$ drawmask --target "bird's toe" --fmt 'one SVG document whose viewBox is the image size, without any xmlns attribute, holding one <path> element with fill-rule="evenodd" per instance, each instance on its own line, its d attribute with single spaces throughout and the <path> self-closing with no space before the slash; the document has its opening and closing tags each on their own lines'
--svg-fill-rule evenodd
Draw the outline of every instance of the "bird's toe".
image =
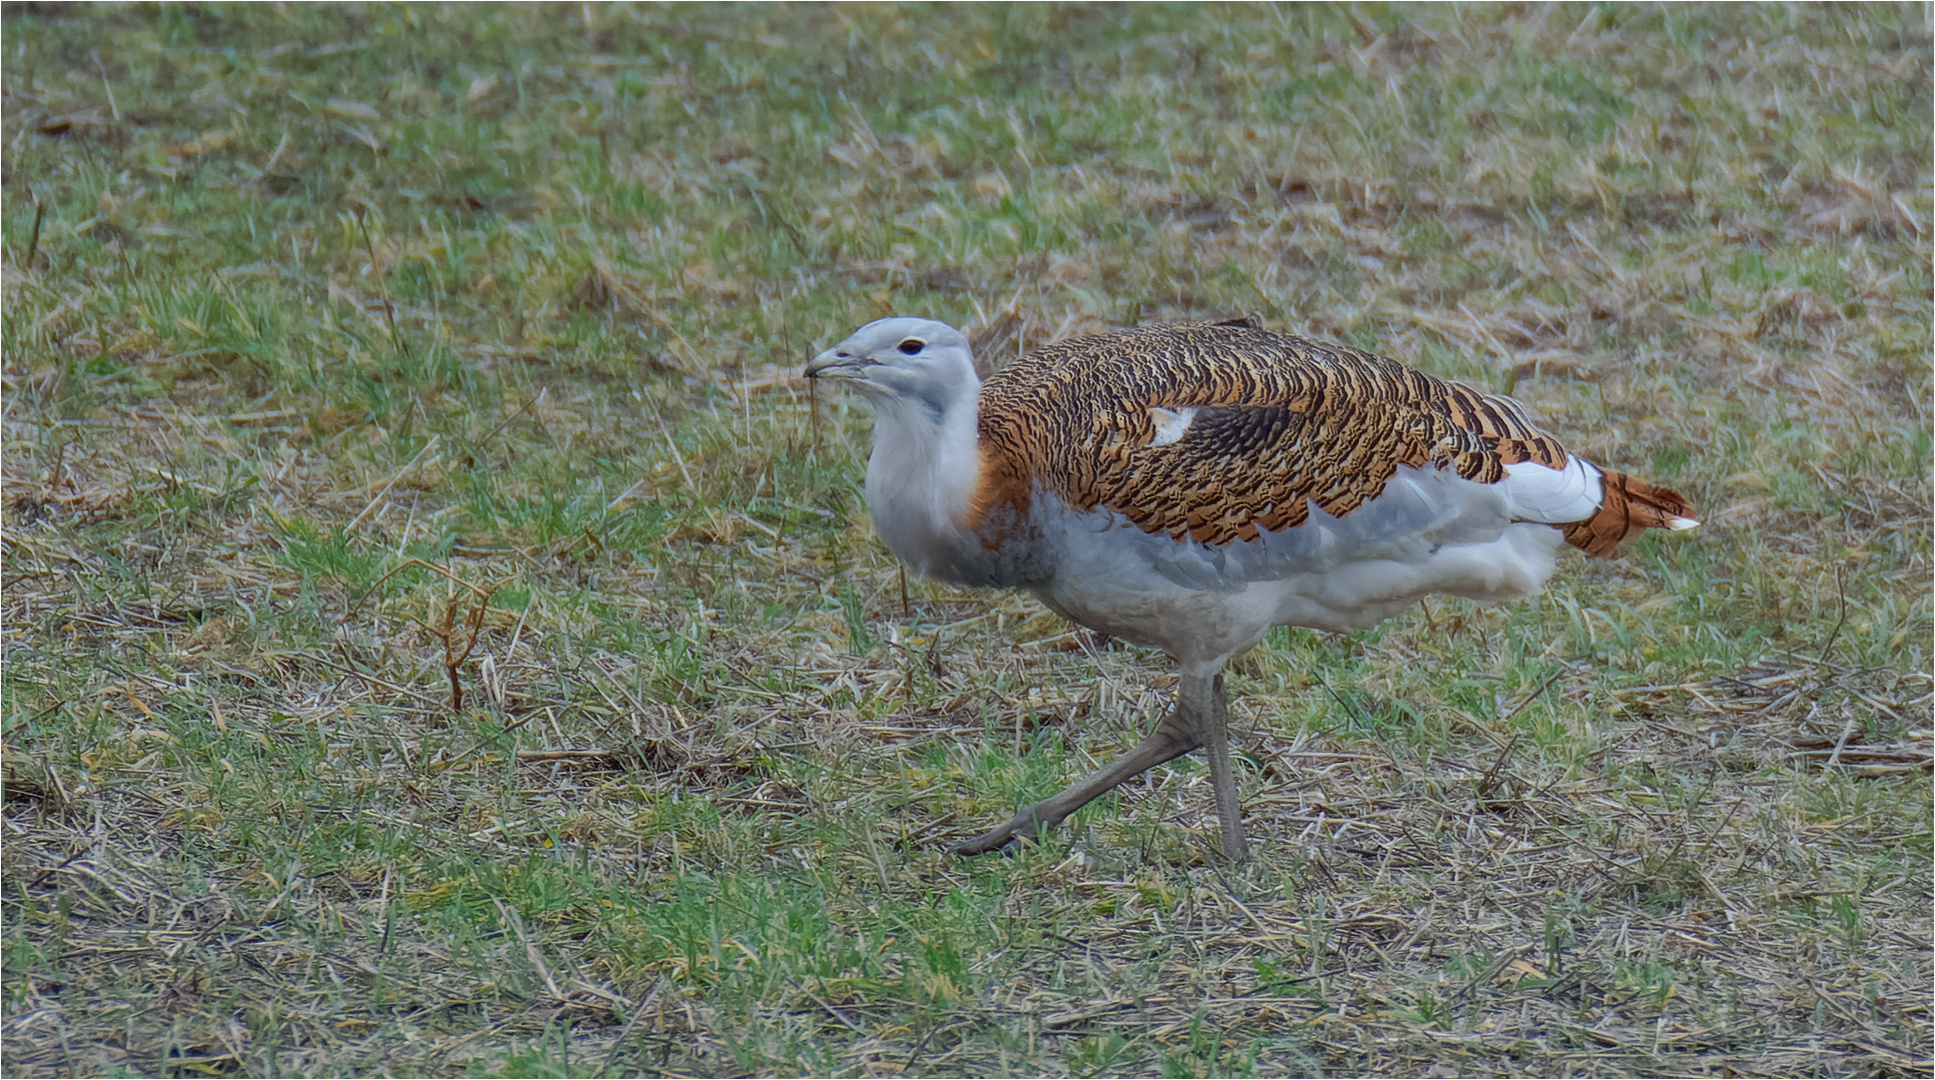
<svg viewBox="0 0 1935 1080">
<path fill-rule="evenodd" d="M 1037 834 L 1059 822 L 1042 820 L 1031 808 L 1023 811 L 1014 818 L 991 831 L 953 845 L 948 849 L 947 854 L 954 857 L 965 857 L 985 854 L 999 850 L 1006 856 L 1013 857 L 1026 842 L 1037 838 Z"/>
</svg>

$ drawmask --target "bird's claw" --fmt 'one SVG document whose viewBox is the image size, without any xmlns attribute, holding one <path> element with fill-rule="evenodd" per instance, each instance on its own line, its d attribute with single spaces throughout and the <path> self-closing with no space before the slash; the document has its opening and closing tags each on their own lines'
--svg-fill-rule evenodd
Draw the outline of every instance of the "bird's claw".
<svg viewBox="0 0 1935 1080">
<path fill-rule="evenodd" d="M 1041 834 L 1058 823 L 1037 817 L 1031 808 L 1021 812 L 1015 818 L 991 831 L 948 847 L 946 854 L 956 858 L 982 855 L 998 850 L 1006 857 L 1013 858 L 1027 841 L 1039 839 Z"/>
</svg>

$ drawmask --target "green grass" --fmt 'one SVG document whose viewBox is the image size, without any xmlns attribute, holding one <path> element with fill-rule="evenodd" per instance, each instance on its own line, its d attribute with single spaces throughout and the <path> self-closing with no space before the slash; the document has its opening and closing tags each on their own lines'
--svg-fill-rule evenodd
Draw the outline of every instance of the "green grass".
<svg viewBox="0 0 1935 1080">
<path fill-rule="evenodd" d="M 4 10 L 4 658 L 0 1052 L 17 1075 L 1419 1074 L 1923 1074 L 1930 1066 L 1931 36 L 1924 8 L 503 8 L 178 6 L 99 9 L 16 4 Z M 904 583 L 865 516 L 865 405 L 811 395 L 796 373 L 811 353 L 889 310 L 956 321 L 999 363 L 1023 348 L 1110 325 L 1253 312 L 1274 327 L 1353 342 L 1522 399 L 1573 447 L 1686 492 L 1705 522 L 1693 535 L 1642 540 L 1622 562 L 1569 563 L 1542 599 L 1502 610 L 1446 601 L 1350 638 L 1281 629 L 1231 670 L 1253 865 L 1218 867 L 1206 770 L 1189 758 L 1149 773 L 1016 858 L 949 863 L 938 852 L 1130 745 L 1164 708 L 1173 678 L 1162 658 L 1074 635 L 1026 598 Z"/>
</svg>

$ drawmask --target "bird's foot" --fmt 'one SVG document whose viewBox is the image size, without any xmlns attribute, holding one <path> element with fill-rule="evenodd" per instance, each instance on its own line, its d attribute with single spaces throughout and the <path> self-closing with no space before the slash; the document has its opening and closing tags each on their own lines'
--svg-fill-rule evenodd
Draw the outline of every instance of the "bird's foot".
<svg viewBox="0 0 1935 1080">
<path fill-rule="evenodd" d="M 1222 844 L 1219 854 L 1224 861 L 1231 864 L 1243 864 L 1250 860 L 1251 854 L 1247 840 L 1239 824 L 1234 830 L 1224 827 Z"/>
<path fill-rule="evenodd" d="M 1024 809 L 1009 821 L 988 832 L 954 845 L 947 850 L 948 855 L 956 857 L 976 856 L 999 850 L 1011 855 L 1023 841 L 1037 839 L 1041 833 L 1059 824 L 1062 818 L 1039 814 L 1037 806 Z"/>
</svg>

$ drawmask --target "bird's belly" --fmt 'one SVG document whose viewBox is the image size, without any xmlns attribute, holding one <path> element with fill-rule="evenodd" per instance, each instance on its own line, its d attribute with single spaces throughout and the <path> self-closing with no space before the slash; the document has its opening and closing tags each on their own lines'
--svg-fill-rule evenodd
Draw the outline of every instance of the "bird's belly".
<svg viewBox="0 0 1935 1080">
<path fill-rule="evenodd" d="M 1231 655 L 1253 644 L 1274 622 L 1257 597 L 1244 592 L 1212 594 L 1181 588 L 1157 576 L 1130 572 L 1106 575 L 1100 580 L 1088 580 L 1083 574 L 1065 574 L 1034 592 L 1051 609 L 1072 621 L 1135 644 L 1160 648 L 1187 662 L 1207 661 Z"/>
<path fill-rule="evenodd" d="M 1341 528 L 1349 519 L 1328 519 L 1315 511 L 1308 523 L 1251 541 L 1212 546 L 1145 532 L 1115 512 L 1064 509 L 1054 534 L 1060 547 L 1053 577 L 1032 587 L 1050 608 L 1074 621 L 1132 642 L 1164 649 L 1186 663 L 1215 661 L 1253 646 L 1272 625 L 1287 624 L 1333 631 L 1359 630 L 1401 613 L 1431 593 L 1447 593 L 1484 601 L 1514 599 L 1539 592 L 1565 543 L 1561 532 L 1543 524 L 1496 522 L 1455 536 L 1392 536 L 1370 543 Z"/>
</svg>

